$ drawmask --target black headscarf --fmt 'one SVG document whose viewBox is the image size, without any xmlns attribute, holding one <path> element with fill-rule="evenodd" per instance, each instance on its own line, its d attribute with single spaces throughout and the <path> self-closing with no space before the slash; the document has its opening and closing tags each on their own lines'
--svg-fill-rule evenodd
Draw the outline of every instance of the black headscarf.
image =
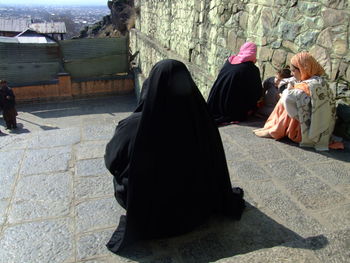
<svg viewBox="0 0 350 263">
<path fill-rule="evenodd" d="M 233 194 L 221 139 L 217 128 L 210 114 L 207 109 L 207 105 L 192 79 L 189 72 L 184 64 L 175 60 L 163 60 L 155 65 L 151 71 L 146 85 L 148 90 L 138 108 L 139 120 L 133 127 L 137 129 L 135 138 L 131 140 L 133 145 L 128 166 L 127 205 L 126 223 L 122 221 L 107 246 L 111 251 L 116 252 L 124 245 L 136 240 L 171 236 L 188 232 L 212 214 L 217 213 L 228 215 L 239 219 L 244 207 L 243 199 Z"/>
<path fill-rule="evenodd" d="M 253 62 L 249 61 L 238 64 L 232 64 L 227 60 L 220 72 L 211 90 L 207 101 L 209 109 L 213 116 L 217 124 L 234 121 L 242 121 L 246 120 L 248 111 L 256 109 L 257 100 L 262 96 L 262 86 L 259 69 L 255 66 Z"/>
</svg>

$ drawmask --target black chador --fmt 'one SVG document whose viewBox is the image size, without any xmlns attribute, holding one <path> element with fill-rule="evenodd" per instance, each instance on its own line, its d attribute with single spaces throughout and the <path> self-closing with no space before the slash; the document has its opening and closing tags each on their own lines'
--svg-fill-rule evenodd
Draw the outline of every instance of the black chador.
<svg viewBox="0 0 350 263">
<path fill-rule="evenodd" d="M 144 85 L 139 106 L 131 116 L 119 122 L 113 137 L 106 147 L 105 162 L 108 169 L 114 176 L 115 195 L 118 203 L 126 209 L 126 216 L 121 218 L 118 227 L 107 246 L 111 251 L 116 253 L 122 247 L 138 240 L 173 236 L 185 233 L 191 230 L 213 214 L 223 214 L 239 220 L 244 207 L 243 190 L 233 194 L 222 143 L 218 130 L 208 110 L 207 105 L 192 79 L 189 72 L 184 64 L 175 60 L 163 60 L 155 65 Z"/>
<path fill-rule="evenodd" d="M 227 60 L 220 72 L 210 92 L 207 103 L 210 111 L 214 118 L 216 123 L 219 124 L 235 121 L 242 121 L 246 120 L 249 111 L 256 109 L 256 104 L 262 93 L 262 85 L 259 70 L 253 62 L 249 61 L 238 64 L 232 64 Z"/>
</svg>

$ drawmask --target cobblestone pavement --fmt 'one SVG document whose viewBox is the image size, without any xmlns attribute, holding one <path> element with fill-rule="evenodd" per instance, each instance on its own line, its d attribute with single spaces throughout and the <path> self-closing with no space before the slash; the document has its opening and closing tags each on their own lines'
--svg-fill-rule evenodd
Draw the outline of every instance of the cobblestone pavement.
<svg viewBox="0 0 350 263">
<path fill-rule="evenodd" d="M 231 176 L 232 183 L 245 189 L 248 206 L 240 222 L 233 222 L 225 218 L 214 218 L 194 231 L 186 235 L 169 239 L 151 241 L 137 244 L 124 253 L 122 257 L 111 253 L 104 247 L 124 211 L 119 207 L 113 197 L 112 178 L 104 166 L 103 157 L 106 143 L 112 135 L 117 122 L 130 114 L 136 104 L 133 95 L 53 103 L 19 105 L 19 130 L 0 137 L 0 263 L 55 263 L 77 263 L 146 262 L 150 263 L 203 262 L 349 262 L 350 256 L 350 149 L 322 153 L 300 148 L 289 142 L 278 142 L 271 139 L 262 139 L 254 136 L 252 129 L 262 123 L 252 122 L 220 128 Z M 0 118 L 0 129 L 4 131 L 3 122 Z"/>
</svg>

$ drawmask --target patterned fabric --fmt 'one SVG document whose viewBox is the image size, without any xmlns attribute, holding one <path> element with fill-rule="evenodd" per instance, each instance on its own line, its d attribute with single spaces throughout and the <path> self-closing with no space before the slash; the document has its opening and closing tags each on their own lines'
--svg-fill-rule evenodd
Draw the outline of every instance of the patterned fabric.
<svg viewBox="0 0 350 263">
<path fill-rule="evenodd" d="M 232 64 L 239 64 L 245 62 L 250 61 L 254 63 L 256 62 L 256 53 L 257 49 L 256 45 L 252 42 L 246 42 L 246 43 L 242 45 L 238 54 L 237 55 L 233 55 L 229 57 L 229 62 Z"/>
<path fill-rule="evenodd" d="M 313 147 L 317 150 L 321 151 L 328 150 L 328 147 L 335 123 L 336 116 L 334 95 L 327 83 L 320 76 L 314 76 L 295 85 L 294 89 L 304 91 L 302 92 L 291 92 L 289 96 L 295 96 L 296 101 L 297 115 L 296 117 L 299 121 L 301 126 L 302 138 L 299 146 L 309 147 Z M 307 96 L 308 91 L 304 89 L 307 86 L 310 96 Z"/>
</svg>

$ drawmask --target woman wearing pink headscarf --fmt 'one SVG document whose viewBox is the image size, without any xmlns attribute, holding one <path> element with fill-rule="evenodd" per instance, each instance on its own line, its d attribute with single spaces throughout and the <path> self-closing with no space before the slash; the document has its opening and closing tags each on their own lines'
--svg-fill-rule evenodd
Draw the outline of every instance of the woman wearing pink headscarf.
<svg viewBox="0 0 350 263">
<path fill-rule="evenodd" d="M 229 57 L 221 70 L 211 90 L 207 101 L 209 109 L 213 116 L 218 126 L 245 120 L 251 111 L 256 109 L 257 102 L 261 96 L 262 90 L 262 83 L 259 69 L 255 66 L 256 58 L 256 52 L 257 48 L 255 44 L 251 42 L 246 42 L 240 49 L 238 54 Z"/>
</svg>

